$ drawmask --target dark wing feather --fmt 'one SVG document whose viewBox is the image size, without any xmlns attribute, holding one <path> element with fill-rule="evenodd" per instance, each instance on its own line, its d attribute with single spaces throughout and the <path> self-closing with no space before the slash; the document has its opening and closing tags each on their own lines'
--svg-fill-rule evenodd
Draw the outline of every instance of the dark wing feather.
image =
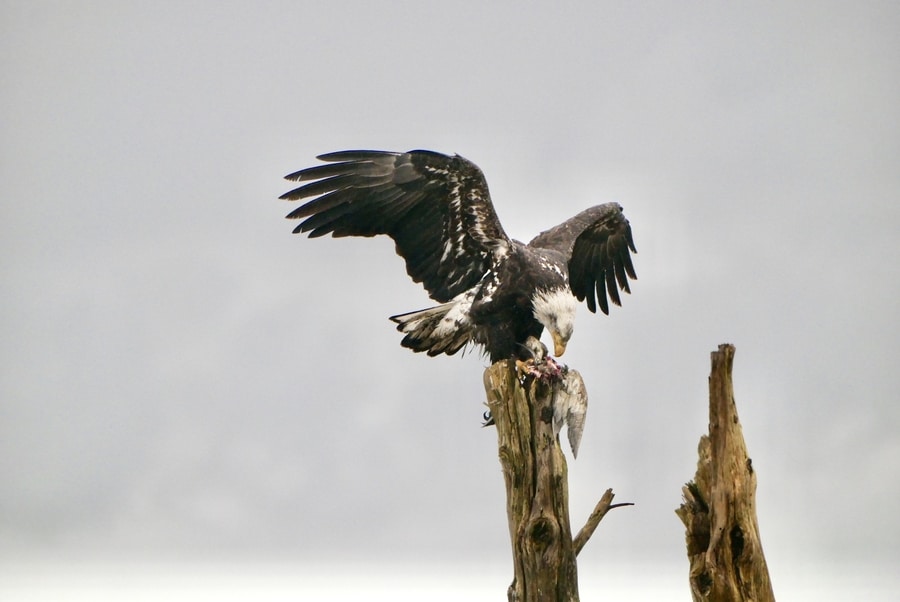
<svg viewBox="0 0 900 602">
<path fill-rule="evenodd" d="M 282 199 L 295 200 L 317 197 L 289 213 L 287 218 L 304 220 L 294 229 L 294 233 L 307 232 L 311 238 L 331 233 L 334 237 L 388 235 L 395 241 L 397 253 L 405 259 L 408 274 L 417 282 L 422 282 L 431 297 L 440 302 L 446 302 L 477 283 L 495 260 L 505 254 L 510 243 L 495 213 L 484 176 L 479 167 L 459 156 L 448 156 L 428 151 L 417 150 L 404 153 L 373 151 L 346 151 L 322 155 L 317 158 L 330 163 L 298 171 L 285 177 L 291 181 L 309 182 L 281 196 Z"/>
<path fill-rule="evenodd" d="M 616 203 L 606 203 L 586 210 L 567 221 L 542 233 L 530 242 L 528 246 L 555 249 L 568 255 L 569 282 L 572 292 L 581 301 L 586 300 L 589 310 L 595 313 L 598 304 L 605 315 L 610 311 L 607 296 L 616 306 L 621 304 L 619 289 L 630 294 L 629 279 L 637 279 L 630 255 L 636 251 L 629 222 L 623 215 L 621 206 Z"/>
</svg>

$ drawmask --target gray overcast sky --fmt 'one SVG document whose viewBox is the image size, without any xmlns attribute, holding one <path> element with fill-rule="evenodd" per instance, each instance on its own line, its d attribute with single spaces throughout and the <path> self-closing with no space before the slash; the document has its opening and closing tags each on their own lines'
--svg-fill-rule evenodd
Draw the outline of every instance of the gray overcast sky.
<svg viewBox="0 0 900 602">
<path fill-rule="evenodd" d="M 878 573 L 872 596 L 900 561 L 900 406 L 897 402 L 900 181 L 900 9 L 895 2 L 613 3 L 349 2 L 5 2 L 0 3 L 0 159 L 2 304 L 0 362 L 0 560 L 30 558 L 34 566 L 77 559 L 272 558 L 331 563 L 494 563 L 500 567 L 497 597 L 511 578 L 502 481 L 493 431 L 481 429 L 483 358 L 426 358 L 403 349 L 387 316 L 429 305 L 425 292 L 408 280 L 389 240 L 309 240 L 290 234 L 282 175 L 314 163 L 315 154 L 348 148 L 429 149 L 463 154 L 483 168 L 506 232 L 523 240 L 593 204 L 615 200 L 624 206 L 638 246 L 634 292 L 606 318 L 582 311 L 565 360 L 585 377 L 592 403 L 578 461 L 569 463 L 572 521 L 577 529 L 607 486 L 636 507 L 609 515 L 579 560 L 582 579 L 653 567 L 674 599 L 689 599 L 682 527 L 673 511 L 695 469 L 697 440 L 706 429 L 708 354 L 721 342 L 735 343 L 737 404 L 759 479 L 759 520 L 776 594 L 802 571 L 814 582 L 833 571 Z"/>
</svg>

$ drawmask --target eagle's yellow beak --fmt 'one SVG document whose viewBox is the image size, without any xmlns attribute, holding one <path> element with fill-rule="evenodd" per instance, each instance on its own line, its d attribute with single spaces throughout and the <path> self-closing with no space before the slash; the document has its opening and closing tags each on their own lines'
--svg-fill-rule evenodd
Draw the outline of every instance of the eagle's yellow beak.
<svg viewBox="0 0 900 602">
<path fill-rule="evenodd" d="M 559 334 L 555 332 L 551 332 L 552 339 L 553 337 L 555 357 L 560 357 L 565 353 L 567 342 Z"/>
</svg>

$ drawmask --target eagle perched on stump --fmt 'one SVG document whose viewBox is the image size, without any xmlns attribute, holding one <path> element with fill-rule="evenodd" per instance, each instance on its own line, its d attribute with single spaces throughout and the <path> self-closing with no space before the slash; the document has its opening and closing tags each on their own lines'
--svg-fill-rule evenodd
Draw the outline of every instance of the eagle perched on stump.
<svg viewBox="0 0 900 602">
<path fill-rule="evenodd" d="M 395 152 L 356 150 L 319 155 L 326 164 L 294 172 L 285 179 L 306 183 L 279 197 L 291 201 L 313 198 L 288 214 L 286 218 L 303 220 L 293 231 L 315 237 L 330 234 L 334 237 L 388 235 L 394 240 L 397 254 L 404 258 L 409 276 L 421 284 L 439 305 L 390 317 L 404 335 L 402 346 L 431 355 L 452 355 L 470 343 L 482 346 L 492 362 L 530 356 L 525 343 L 530 335 L 538 339 L 545 327 L 552 336 L 555 354 L 561 357 L 574 330 L 576 300 L 585 301 L 591 312 L 609 313 L 609 301 L 620 306 L 619 289 L 630 294 L 629 279 L 637 279 L 630 254 L 636 251 L 629 223 L 618 203 L 605 203 L 585 210 L 570 219 L 541 233 L 526 245 L 507 236 L 495 212 L 483 172 L 466 158 L 422 150 Z"/>
</svg>

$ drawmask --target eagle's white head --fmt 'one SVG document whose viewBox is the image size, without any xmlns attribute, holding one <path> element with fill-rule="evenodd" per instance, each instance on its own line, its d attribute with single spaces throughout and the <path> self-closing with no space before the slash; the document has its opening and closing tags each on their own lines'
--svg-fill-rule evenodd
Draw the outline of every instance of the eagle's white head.
<svg viewBox="0 0 900 602">
<path fill-rule="evenodd" d="M 568 287 L 549 290 L 540 290 L 535 293 L 532 299 L 534 317 L 549 331 L 553 339 L 555 356 L 559 357 L 563 355 L 569 340 L 573 333 L 577 302 Z"/>
</svg>

